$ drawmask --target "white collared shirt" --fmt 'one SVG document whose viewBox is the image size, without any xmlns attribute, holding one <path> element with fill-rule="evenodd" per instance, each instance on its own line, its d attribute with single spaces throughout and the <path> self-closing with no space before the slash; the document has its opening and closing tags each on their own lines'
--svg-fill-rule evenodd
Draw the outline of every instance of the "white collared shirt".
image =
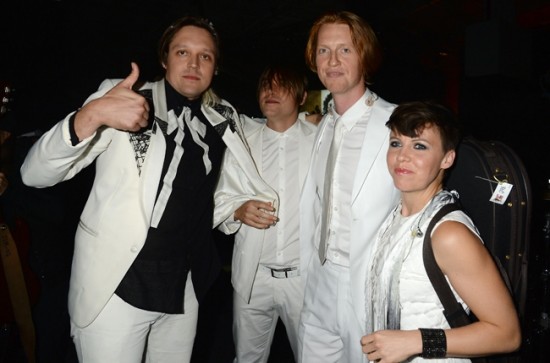
<svg viewBox="0 0 550 363">
<path fill-rule="evenodd" d="M 261 177 L 279 194 L 279 209 L 278 213 L 279 219 L 278 223 L 265 231 L 264 241 L 260 260 L 260 264 L 274 268 L 299 266 L 299 205 L 301 185 L 299 176 L 300 154 L 300 138 L 299 121 L 292 126 L 282 133 L 273 130 L 265 125 L 262 131 L 262 158 Z"/>
<path fill-rule="evenodd" d="M 337 123 L 341 123 L 342 134 L 332 176 L 331 197 L 328 207 L 331 213 L 329 225 L 329 231 L 327 251 L 327 259 L 336 264 L 349 267 L 350 261 L 351 221 L 352 221 L 351 208 L 352 195 L 357 167 L 363 145 L 366 130 L 372 107 L 367 106 L 367 98 L 372 94 L 368 91 L 349 109 L 341 117 L 333 109 L 330 116 Z"/>
</svg>

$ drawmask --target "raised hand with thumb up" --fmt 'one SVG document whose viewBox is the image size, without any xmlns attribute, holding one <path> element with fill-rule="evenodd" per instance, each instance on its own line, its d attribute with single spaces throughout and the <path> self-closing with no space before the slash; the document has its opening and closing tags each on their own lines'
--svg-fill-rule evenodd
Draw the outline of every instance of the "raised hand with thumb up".
<svg viewBox="0 0 550 363">
<path fill-rule="evenodd" d="M 139 77 L 139 69 L 136 63 L 132 62 L 131 65 L 132 69 L 129 75 L 110 90 L 105 95 L 90 102 L 83 106 L 81 110 L 76 114 L 75 123 L 75 130 L 77 135 L 80 140 L 84 139 L 92 135 L 100 126 L 106 126 L 127 131 L 137 131 L 147 126 L 149 111 L 149 106 L 147 100 L 142 96 L 131 89 Z"/>
</svg>

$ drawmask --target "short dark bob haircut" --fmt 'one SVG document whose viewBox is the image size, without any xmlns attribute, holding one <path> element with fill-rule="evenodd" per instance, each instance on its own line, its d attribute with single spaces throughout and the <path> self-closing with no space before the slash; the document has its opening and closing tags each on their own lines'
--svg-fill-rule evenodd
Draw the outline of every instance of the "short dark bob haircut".
<svg viewBox="0 0 550 363">
<path fill-rule="evenodd" d="M 399 104 L 394 110 L 386 124 L 392 131 L 411 138 L 420 135 L 425 128 L 435 126 L 439 131 L 442 141 L 442 145 L 445 153 L 451 150 L 456 150 L 461 138 L 461 132 L 459 123 L 454 113 L 446 107 L 433 101 L 417 101 Z"/>
</svg>

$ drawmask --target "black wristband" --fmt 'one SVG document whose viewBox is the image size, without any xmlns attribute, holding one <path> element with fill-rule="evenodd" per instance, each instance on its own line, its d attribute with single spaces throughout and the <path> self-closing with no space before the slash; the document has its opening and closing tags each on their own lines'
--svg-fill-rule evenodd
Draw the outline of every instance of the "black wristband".
<svg viewBox="0 0 550 363">
<path fill-rule="evenodd" d="M 76 133 L 75 126 L 75 121 L 76 115 L 80 109 L 79 109 L 70 117 L 68 122 L 70 139 L 72 146 L 77 146 L 80 142 L 80 141 Z"/>
<path fill-rule="evenodd" d="M 444 330 L 440 329 L 428 329 L 420 328 L 422 339 L 422 352 L 421 356 L 424 358 L 444 358 L 446 355 L 447 347 L 446 336 Z"/>
</svg>

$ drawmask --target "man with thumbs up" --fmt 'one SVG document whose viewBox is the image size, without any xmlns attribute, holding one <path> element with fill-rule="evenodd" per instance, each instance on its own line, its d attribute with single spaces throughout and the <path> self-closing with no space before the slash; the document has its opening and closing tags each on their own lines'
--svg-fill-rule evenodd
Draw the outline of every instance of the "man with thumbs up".
<svg viewBox="0 0 550 363">
<path fill-rule="evenodd" d="M 166 30 L 159 43 L 159 60 L 166 71 L 164 79 L 135 88 L 139 75 L 138 65 L 132 63 L 131 73 L 124 80 L 106 80 L 78 111 L 73 112 L 47 132 L 31 149 L 21 169 L 24 182 L 30 186 L 47 187 L 68 179 L 95 161 L 95 180 L 77 229 L 69 296 L 72 335 L 80 362 L 141 362 L 144 356 L 147 362 L 190 362 L 197 321 L 198 303 L 216 276 L 219 265 L 211 234 L 214 210 L 213 195 L 225 150 L 232 153 L 252 179 L 259 178 L 245 142 L 237 113 L 230 104 L 216 96 L 210 88 L 219 57 L 218 36 L 211 23 L 201 18 L 185 17 L 176 21 Z M 225 220 L 234 211 L 216 211 L 216 220 Z"/>
</svg>

